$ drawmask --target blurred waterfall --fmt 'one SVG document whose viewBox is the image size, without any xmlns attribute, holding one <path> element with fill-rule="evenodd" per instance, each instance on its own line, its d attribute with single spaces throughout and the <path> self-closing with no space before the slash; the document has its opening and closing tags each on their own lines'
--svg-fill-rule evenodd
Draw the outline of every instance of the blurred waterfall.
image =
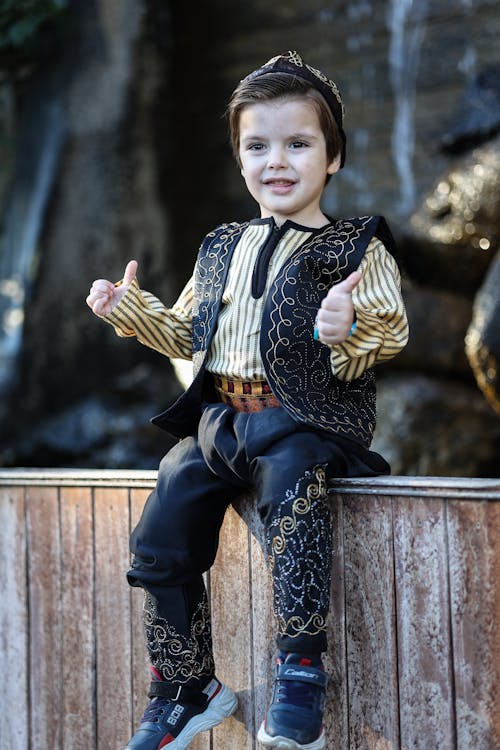
<svg viewBox="0 0 500 750">
<path fill-rule="evenodd" d="M 390 0 L 388 11 L 388 23 L 391 36 L 389 51 L 390 76 L 394 99 L 394 117 L 391 143 L 393 156 L 400 187 L 399 211 L 404 215 L 408 215 L 415 207 L 416 193 L 416 184 L 413 169 L 413 160 L 415 141 L 415 102 L 421 45 L 425 30 L 428 0 Z"/>
<path fill-rule="evenodd" d="M 36 252 L 45 212 L 56 172 L 59 157 L 64 140 L 64 118 L 62 101 L 56 97 L 48 97 L 44 90 L 31 98 L 18 138 L 16 164 L 4 211 L 0 239 L 0 392 L 6 389 L 15 377 L 17 355 L 21 348 L 24 317 L 31 286 L 36 274 L 37 259 Z"/>
</svg>

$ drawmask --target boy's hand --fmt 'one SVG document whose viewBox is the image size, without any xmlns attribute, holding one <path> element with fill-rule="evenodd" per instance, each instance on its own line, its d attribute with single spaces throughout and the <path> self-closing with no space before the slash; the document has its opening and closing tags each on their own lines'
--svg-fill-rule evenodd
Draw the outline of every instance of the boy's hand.
<svg viewBox="0 0 500 750">
<path fill-rule="evenodd" d="M 332 346 L 343 342 L 349 337 L 354 318 L 354 309 L 352 301 L 352 292 L 361 279 L 361 273 L 354 271 L 343 281 L 333 286 L 323 300 L 318 312 L 316 325 L 319 339 L 322 343 Z"/>
<path fill-rule="evenodd" d="M 136 260 L 131 260 L 127 265 L 124 274 L 122 282 L 119 286 L 115 286 L 112 282 L 105 279 L 99 279 L 93 282 L 90 292 L 86 300 L 87 305 L 91 308 L 94 313 L 99 316 L 106 316 L 113 310 L 123 297 L 128 290 L 137 273 L 138 264 Z"/>
</svg>

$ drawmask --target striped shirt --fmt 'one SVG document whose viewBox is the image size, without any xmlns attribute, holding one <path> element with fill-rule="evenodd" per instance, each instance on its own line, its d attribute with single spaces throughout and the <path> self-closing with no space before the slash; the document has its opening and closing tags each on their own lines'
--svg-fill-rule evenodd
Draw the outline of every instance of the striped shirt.
<svg viewBox="0 0 500 750">
<path fill-rule="evenodd" d="M 266 240 L 269 229 L 265 224 L 256 223 L 248 226 L 234 251 L 223 295 L 217 328 L 208 355 L 206 370 L 230 379 L 263 380 L 265 376 L 259 345 L 261 319 L 267 294 L 279 268 L 312 233 L 305 228 L 290 227 L 279 241 L 270 260 L 264 293 L 256 300 L 251 294 L 251 280 L 259 249 Z M 390 359 L 404 347 L 408 338 L 408 326 L 400 289 L 400 275 L 395 261 L 378 239 L 373 237 L 359 266 L 362 277 L 352 294 L 357 320 L 357 327 L 353 335 L 342 343 L 331 347 L 331 362 L 334 375 L 343 380 L 352 380 L 377 363 Z M 119 336 L 136 336 L 140 342 L 172 358 L 192 359 L 192 327 L 193 281 L 191 277 L 172 309 L 167 307 L 151 293 L 141 290 L 135 280 L 118 305 L 104 319 L 113 325 Z"/>
</svg>

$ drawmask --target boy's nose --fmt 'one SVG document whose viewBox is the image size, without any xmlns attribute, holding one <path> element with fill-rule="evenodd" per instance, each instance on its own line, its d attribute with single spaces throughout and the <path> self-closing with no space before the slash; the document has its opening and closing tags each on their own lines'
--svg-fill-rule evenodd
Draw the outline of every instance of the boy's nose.
<svg viewBox="0 0 500 750">
<path fill-rule="evenodd" d="M 270 168 L 277 169 L 286 166 L 286 155 L 283 148 L 276 147 L 269 152 L 268 167 Z"/>
</svg>

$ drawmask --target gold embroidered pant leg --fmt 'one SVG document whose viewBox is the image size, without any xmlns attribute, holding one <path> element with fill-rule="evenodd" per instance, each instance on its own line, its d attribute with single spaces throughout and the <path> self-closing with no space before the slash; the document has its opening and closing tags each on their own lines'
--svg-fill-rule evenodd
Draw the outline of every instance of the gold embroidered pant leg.
<svg viewBox="0 0 500 750">
<path fill-rule="evenodd" d="M 147 500 L 140 519 L 131 536 L 130 546 L 133 557 L 132 567 L 126 575 L 130 584 L 145 589 L 144 622 L 148 649 L 152 665 L 162 679 L 173 684 L 202 689 L 214 673 L 209 605 L 202 574 L 211 567 L 217 551 L 219 531 L 228 503 L 241 492 L 241 486 L 235 486 L 215 474 L 207 467 L 196 440 L 187 438 L 175 446 L 160 463 L 156 487 Z"/>
</svg>

